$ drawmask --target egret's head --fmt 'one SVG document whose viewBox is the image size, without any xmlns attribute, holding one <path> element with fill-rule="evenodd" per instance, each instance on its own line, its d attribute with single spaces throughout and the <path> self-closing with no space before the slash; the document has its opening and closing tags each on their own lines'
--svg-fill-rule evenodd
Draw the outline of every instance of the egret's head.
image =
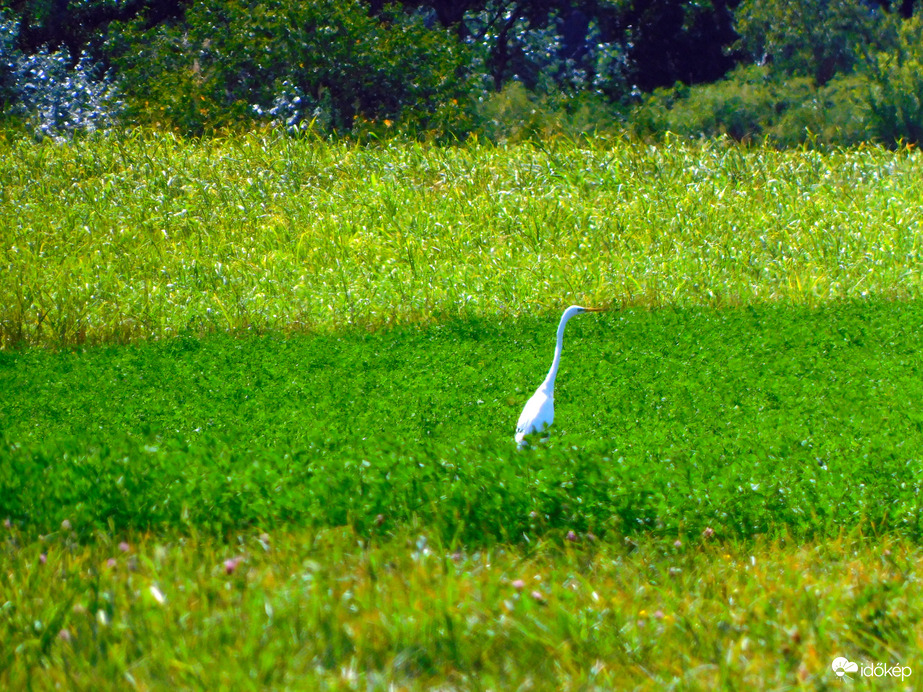
<svg viewBox="0 0 923 692">
<path fill-rule="evenodd" d="M 567 322 L 572 317 L 583 312 L 596 312 L 605 311 L 605 308 L 586 307 L 574 305 L 567 308 L 562 315 L 562 324 Z"/>
<path fill-rule="evenodd" d="M 605 311 L 607 308 L 587 307 L 574 305 L 566 309 L 565 314 L 577 314 L 583 312 L 598 312 Z"/>
</svg>

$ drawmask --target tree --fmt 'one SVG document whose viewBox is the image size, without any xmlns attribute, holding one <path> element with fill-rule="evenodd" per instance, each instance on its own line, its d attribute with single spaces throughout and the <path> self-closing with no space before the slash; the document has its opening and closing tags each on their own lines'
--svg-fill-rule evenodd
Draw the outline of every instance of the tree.
<svg viewBox="0 0 923 692">
<path fill-rule="evenodd" d="M 78 2 L 71 0 L 7 0 L 2 3 L 18 22 L 18 47 L 26 53 L 35 53 L 43 49 L 53 51 L 65 47 L 74 62 L 89 49 L 94 58 L 98 58 L 97 49 L 104 39 L 109 24 L 114 21 L 124 21 L 143 16 L 149 27 L 179 16 L 191 0 L 127 0 L 119 3 L 108 0 L 85 0 Z"/>
<path fill-rule="evenodd" d="M 579 84 L 584 88 L 603 92 L 615 99 L 633 86 L 645 90 L 681 82 L 692 84 L 721 78 L 736 62 L 728 49 L 738 38 L 734 31 L 732 9 L 738 0 L 691 1 L 687 0 L 544 0 L 529 2 L 522 0 L 490 0 L 482 3 L 450 3 L 457 11 L 450 14 L 439 2 L 412 2 L 416 6 L 425 5 L 435 9 L 439 18 L 455 18 L 458 33 L 483 52 L 486 70 L 496 91 L 514 77 L 533 89 L 544 75 L 560 86 Z M 465 13 L 457 12 L 462 5 Z"/>
<path fill-rule="evenodd" d="M 464 94 L 464 48 L 447 30 L 427 29 L 421 19 L 398 10 L 370 17 L 368 7 L 356 0 L 317 0 L 306 4 L 295 0 L 203 0 L 188 8 L 183 21 L 147 29 L 135 22 L 109 41 L 109 49 L 137 118 L 172 124 L 184 131 L 197 133 L 216 128 L 245 126 L 252 118 L 269 119 L 293 129 L 312 122 L 323 129 L 349 132 L 357 119 L 396 121 L 412 114 L 424 128 L 441 106 Z"/>
<path fill-rule="evenodd" d="M 899 16 L 903 19 L 909 19 L 913 16 L 915 7 L 918 3 L 918 0 L 897 0 L 892 2 L 892 0 L 875 0 L 875 3 L 883 10 L 890 13 L 896 10 Z"/>
<path fill-rule="evenodd" d="M 788 74 L 810 76 L 818 88 L 824 85 L 837 74 L 851 72 L 861 59 L 863 46 L 869 45 L 876 39 L 875 25 L 876 15 L 874 9 L 858 0 L 806 0 L 796 3 L 785 0 L 744 0 L 737 9 L 737 32 L 741 35 L 740 45 L 757 64 L 772 61 L 774 69 Z"/>
<path fill-rule="evenodd" d="M 874 123 L 878 136 L 887 144 L 904 143 L 923 144 L 923 18 L 916 16 L 909 19 L 897 20 L 894 44 L 889 50 L 879 50 L 868 55 L 868 68 L 873 84 L 869 99 Z"/>
</svg>

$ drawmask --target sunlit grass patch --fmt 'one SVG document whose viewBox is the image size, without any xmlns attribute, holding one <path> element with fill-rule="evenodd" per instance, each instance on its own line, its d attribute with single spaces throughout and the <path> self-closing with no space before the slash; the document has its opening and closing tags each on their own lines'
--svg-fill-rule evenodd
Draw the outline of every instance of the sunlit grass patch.
<svg viewBox="0 0 923 692">
<path fill-rule="evenodd" d="M 620 140 L 503 147 L 476 144 L 451 148 L 392 143 L 374 147 L 254 135 L 195 141 L 160 135 L 121 136 L 62 144 L 0 140 L 0 347 L 21 344 L 67 345 L 223 331 L 325 331 L 353 324 L 369 327 L 482 315 L 514 315 L 581 303 L 629 306 L 722 306 L 777 301 L 812 305 L 859 297 L 909 298 L 920 296 L 920 228 L 923 179 L 915 152 L 868 148 L 830 152 L 749 149 L 723 142 L 650 146 Z"/>
</svg>

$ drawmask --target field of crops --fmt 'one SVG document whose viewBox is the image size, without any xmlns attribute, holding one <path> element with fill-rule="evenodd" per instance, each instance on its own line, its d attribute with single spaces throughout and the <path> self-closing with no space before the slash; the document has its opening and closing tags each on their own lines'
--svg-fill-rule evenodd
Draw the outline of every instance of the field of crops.
<svg viewBox="0 0 923 692">
<path fill-rule="evenodd" d="M 320 689 L 833 689 L 912 689 L 923 670 L 923 549 L 923 370 L 920 366 L 922 170 L 915 150 L 775 151 L 716 142 L 648 147 L 623 141 L 439 148 L 413 144 L 372 146 L 255 136 L 199 141 L 140 135 L 63 144 L 0 140 L 0 636 L 0 687 Z M 556 394 L 556 423 L 549 443 L 519 452 L 511 440 L 519 411 L 549 367 L 559 310 L 573 302 L 610 307 L 570 322 Z M 830 666 L 841 655 L 861 665 L 846 683 Z M 880 664 L 902 674 L 865 678 L 861 667 Z"/>
</svg>

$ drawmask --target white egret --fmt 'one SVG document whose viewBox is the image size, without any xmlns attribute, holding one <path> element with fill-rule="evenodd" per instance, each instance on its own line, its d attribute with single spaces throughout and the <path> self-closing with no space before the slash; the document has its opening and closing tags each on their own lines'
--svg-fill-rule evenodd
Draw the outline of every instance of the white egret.
<svg viewBox="0 0 923 692">
<path fill-rule="evenodd" d="M 517 424 L 515 439 L 520 448 L 527 446 L 526 436 L 538 432 L 546 432 L 553 422 L 554 414 L 553 390 L 563 347 L 563 337 L 566 324 L 574 316 L 583 312 L 601 312 L 605 308 L 590 308 L 578 306 L 570 306 L 563 312 L 557 331 L 557 343 L 553 361 L 550 369 L 545 379 L 525 405 Z"/>
</svg>

